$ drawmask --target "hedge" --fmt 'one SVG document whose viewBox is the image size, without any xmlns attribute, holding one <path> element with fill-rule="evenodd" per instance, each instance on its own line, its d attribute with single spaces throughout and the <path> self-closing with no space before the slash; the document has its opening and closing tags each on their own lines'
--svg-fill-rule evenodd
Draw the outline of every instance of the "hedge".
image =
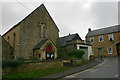
<svg viewBox="0 0 120 80">
<path fill-rule="evenodd" d="M 72 50 L 74 51 L 70 51 L 68 54 L 68 56 L 72 59 L 78 59 L 76 58 L 80 59 L 82 58 L 82 56 L 86 53 L 84 51 L 80 50 Z"/>
</svg>

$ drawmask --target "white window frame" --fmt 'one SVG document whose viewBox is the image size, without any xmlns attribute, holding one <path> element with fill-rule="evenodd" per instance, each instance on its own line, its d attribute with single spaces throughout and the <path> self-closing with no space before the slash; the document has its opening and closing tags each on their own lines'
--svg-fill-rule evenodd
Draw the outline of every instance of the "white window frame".
<svg viewBox="0 0 120 80">
<path fill-rule="evenodd" d="M 113 34 L 108 34 L 108 40 L 110 40 L 111 39 L 111 35 L 112 36 L 112 40 L 114 40 L 114 38 Z"/>
<path fill-rule="evenodd" d="M 99 36 L 99 38 L 98 36 L 99 42 L 103 42 L 104 41 L 103 36 Z M 102 41 L 100 41 L 100 37 L 102 37 Z"/>
<path fill-rule="evenodd" d="M 90 37 L 90 42 L 92 43 L 96 42 L 94 40 L 94 37 Z M 91 42 L 91 39 L 93 39 L 93 42 Z"/>
<path fill-rule="evenodd" d="M 109 54 L 113 54 L 113 51 L 112 51 L 110 53 L 109 48 L 107 48 L 107 53 Z M 112 50 L 112 47 L 111 49 Z"/>
</svg>

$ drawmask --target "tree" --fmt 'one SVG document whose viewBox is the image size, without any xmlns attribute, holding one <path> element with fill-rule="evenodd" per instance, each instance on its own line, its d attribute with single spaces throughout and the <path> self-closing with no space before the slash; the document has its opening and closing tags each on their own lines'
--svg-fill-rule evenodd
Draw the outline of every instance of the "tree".
<svg viewBox="0 0 120 80">
<path fill-rule="evenodd" d="M 57 54 L 57 58 L 60 59 L 61 59 L 62 56 L 61 51 L 59 40 L 59 36 L 56 41 Z"/>
</svg>

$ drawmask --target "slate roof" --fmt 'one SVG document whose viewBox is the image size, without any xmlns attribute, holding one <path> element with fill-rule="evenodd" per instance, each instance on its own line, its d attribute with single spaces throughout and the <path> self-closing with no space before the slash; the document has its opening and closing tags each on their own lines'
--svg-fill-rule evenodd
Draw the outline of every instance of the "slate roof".
<svg viewBox="0 0 120 80">
<path fill-rule="evenodd" d="M 116 32 L 120 32 L 120 25 L 117 25 L 113 26 L 105 28 L 95 30 L 88 32 L 88 35 L 87 33 L 86 37 L 90 37 L 104 34 L 112 33 Z"/>
<path fill-rule="evenodd" d="M 66 42 L 69 41 L 73 40 L 76 36 L 79 40 L 82 40 L 78 34 L 77 33 L 75 34 L 71 34 L 67 36 L 61 37 L 60 38 L 60 46 L 62 47 L 66 46 Z"/>
<path fill-rule="evenodd" d="M 42 40 L 33 48 L 36 49 L 40 49 L 40 47 L 49 39 L 44 39 L 46 40 Z"/>
</svg>

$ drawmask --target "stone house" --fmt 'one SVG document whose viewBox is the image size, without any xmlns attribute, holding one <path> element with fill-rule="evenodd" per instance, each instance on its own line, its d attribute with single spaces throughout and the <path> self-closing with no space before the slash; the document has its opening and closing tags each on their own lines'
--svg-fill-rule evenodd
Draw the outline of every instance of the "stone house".
<svg viewBox="0 0 120 80">
<path fill-rule="evenodd" d="M 90 56 L 91 54 L 92 56 L 92 46 L 88 43 L 87 43 L 81 39 L 79 35 L 77 33 L 75 34 L 70 34 L 66 36 L 60 37 L 60 45 L 62 52 L 62 56 L 63 54 L 65 58 L 66 56 L 66 54 L 73 50 L 79 49 L 77 50 L 83 50 L 85 53 L 83 56 L 84 59 L 89 60 Z"/>
<path fill-rule="evenodd" d="M 95 30 L 91 30 L 89 27 L 88 32 L 86 36 L 86 41 L 89 41 L 91 44 L 93 49 L 93 53 L 94 57 L 103 56 L 116 56 L 120 54 L 120 25 L 117 25 L 113 26 L 105 28 Z"/>
<path fill-rule="evenodd" d="M 14 58 L 12 59 L 18 59 L 20 58 L 25 59 L 29 59 L 34 58 L 42 60 L 43 59 L 55 59 L 57 56 L 56 41 L 59 36 L 59 30 L 52 18 L 43 4 L 41 5 L 26 17 L 16 25 L 13 27 L 2 36 L 10 45 L 14 49 L 12 57 Z"/>
<path fill-rule="evenodd" d="M 2 37 L 0 34 L 0 43 L 1 41 L 0 46 L 0 52 L 4 54 L 1 54 L 2 58 L 2 60 L 3 60 L 10 59 L 8 60 L 12 59 L 13 51 L 13 49 L 11 45 L 3 38 Z"/>
</svg>

